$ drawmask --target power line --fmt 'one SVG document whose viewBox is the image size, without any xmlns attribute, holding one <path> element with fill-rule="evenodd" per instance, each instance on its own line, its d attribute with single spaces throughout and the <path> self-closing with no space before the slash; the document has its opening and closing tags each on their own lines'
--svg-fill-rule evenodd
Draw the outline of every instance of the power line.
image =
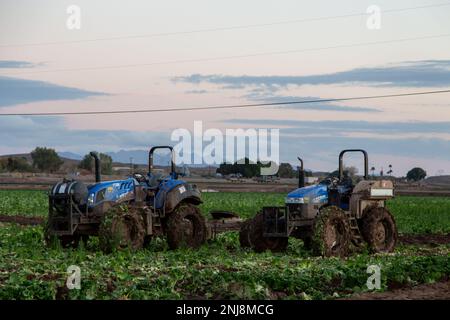
<svg viewBox="0 0 450 320">
<path fill-rule="evenodd" d="M 33 43 L 13 44 L 8 44 L 0 45 L 0 48 L 15 47 L 42 46 L 73 44 L 85 43 L 101 41 L 112 41 L 130 39 L 136 39 L 157 37 L 170 36 L 183 35 L 199 33 L 204 33 L 222 31 L 226 31 L 255 28 L 288 24 L 311 22 L 337 19 L 361 16 L 366 16 L 368 12 L 357 12 L 359 13 L 354 13 L 332 16 L 319 17 L 282 21 L 267 23 L 244 25 L 240 25 L 228 27 L 219 27 L 193 30 L 183 31 L 179 31 L 160 33 L 147 34 L 123 36 L 109 37 L 64 41 L 57 41 Z M 384 10 L 382 10 L 382 13 L 393 13 L 400 12 L 423 9 L 441 7 L 450 5 L 448 1 L 447 3 L 434 4 L 421 6 L 403 8 Z"/>
<path fill-rule="evenodd" d="M 411 96 L 428 95 L 435 94 L 450 93 L 450 89 L 445 90 L 428 91 L 383 95 L 364 96 L 354 97 L 340 98 L 324 99 L 306 100 L 282 102 L 259 103 L 253 104 L 225 105 L 220 106 L 202 107 L 180 108 L 169 108 L 147 109 L 125 110 L 102 111 L 68 112 L 58 112 L 36 113 L 0 113 L 0 116 L 51 116 L 74 115 L 89 115 L 112 114 L 143 113 L 172 112 L 206 110 L 227 109 L 244 108 L 259 107 L 306 104 L 313 103 L 336 102 L 358 100 L 380 99 L 387 98 Z"/>
<path fill-rule="evenodd" d="M 384 44 L 404 42 L 449 37 L 450 34 L 441 34 L 439 35 L 434 35 L 405 38 L 367 42 L 321 47 L 301 49 L 296 50 L 278 51 L 257 53 L 207 58 L 203 58 L 179 60 L 164 61 L 148 63 L 121 65 L 99 66 L 88 67 L 70 68 L 43 70 L 29 71 L 22 72 L 2 73 L 0 76 L 5 75 L 13 76 L 20 75 L 46 73 L 62 72 L 83 71 L 102 70 L 113 69 L 130 68 L 152 66 L 156 65 L 175 64 L 189 63 L 202 62 L 215 61 L 237 59 L 262 56 L 279 55 L 327 50 L 336 49 L 358 47 Z"/>
</svg>

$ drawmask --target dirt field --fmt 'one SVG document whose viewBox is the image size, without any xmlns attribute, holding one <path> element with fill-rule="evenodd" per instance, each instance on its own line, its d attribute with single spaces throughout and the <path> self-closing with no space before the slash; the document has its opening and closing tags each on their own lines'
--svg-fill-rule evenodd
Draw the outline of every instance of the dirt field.
<svg viewBox="0 0 450 320">
<path fill-rule="evenodd" d="M 412 287 L 406 288 L 397 289 L 389 291 L 384 292 L 368 293 L 358 294 L 344 300 L 450 300 L 450 281 L 446 281 L 429 284 L 424 284 Z"/>
</svg>

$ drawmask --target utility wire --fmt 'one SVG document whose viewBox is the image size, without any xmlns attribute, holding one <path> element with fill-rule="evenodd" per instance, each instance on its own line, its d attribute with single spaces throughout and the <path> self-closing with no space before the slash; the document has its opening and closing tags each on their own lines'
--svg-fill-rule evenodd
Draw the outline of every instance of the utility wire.
<svg viewBox="0 0 450 320">
<path fill-rule="evenodd" d="M 398 97 L 413 96 L 437 94 L 450 93 L 450 89 L 445 90 L 428 91 L 404 93 L 398 94 L 381 95 L 363 96 L 342 98 L 322 99 L 279 102 L 248 104 L 230 105 L 226 105 L 206 107 L 176 108 L 141 109 L 131 110 L 96 111 L 67 112 L 23 113 L 0 113 L 0 116 L 51 116 L 74 115 L 90 115 L 113 114 L 144 113 L 171 112 L 206 110 L 229 109 L 259 107 L 306 104 L 313 103 L 336 102 L 358 100 L 378 99 Z"/>
<path fill-rule="evenodd" d="M 332 16 L 319 17 L 282 21 L 260 24 L 240 25 L 228 27 L 221 27 L 182 31 L 135 35 L 97 38 L 77 40 L 45 42 L 34 43 L 12 44 L 6 44 L 0 45 L 0 48 L 17 47 L 46 46 L 72 44 L 87 43 L 91 42 L 108 41 L 131 39 L 136 39 L 158 37 L 182 35 L 200 33 L 204 33 L 220 31 L 237 30 L 255 28 L 288 24 L 300 23 L 329 20 L 353 17 L 362 16 L 366 16 L 368 12 L 360 12 L 358 13 L 354 13 Z M 400 12 L 423 9 L 441 7 L 450 5 L 450 2 L 435 4 L 420 6 L 394 9 L 382 10 L 382 13 L 393 13 Z"/>
<path fill-rule="evenodd" d="M 157 65 L 176 64 L 215 61 L 237 59 L 263 56 L 276 55 L 320 51 L 334 49 L 358 47 L 403 42 L 450 37 L 450 34 L 441 34 L 439 35 L 434 35 L 405 38 L 367 42 L 321 47 L 292 50 L 267 52 L 219 57 L 178 60 L 164 61 L 148 63 L 121 65 L 99 66 L 88 67 L 70 68 L 28 71 L 23 72 L 3 73 L 0 76 L 8 75 L 10 76 L 45 73 L 64 72 L 81 71 L 102 70 L 113 69 L 130 68 L 152 66 Z"/>
</svg>

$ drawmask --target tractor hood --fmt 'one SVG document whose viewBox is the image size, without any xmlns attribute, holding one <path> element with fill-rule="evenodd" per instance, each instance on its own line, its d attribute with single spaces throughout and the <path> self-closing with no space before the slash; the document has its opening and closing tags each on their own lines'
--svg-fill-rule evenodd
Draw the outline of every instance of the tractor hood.
<svg viewBox="0 0 450 320">
<path fill-rule="evenodd" d="M 134 189 L 137 182 L 135 179 L 131 178 L 130 179 L 109 181 L 95 184 L 88 187 L 88 201 L 87 199 L 88 206 L 96 205 L 104 201 L 108 201 L 119 202 L 126 199 L 130 200 L 134 198 Z"/>
<path fill-rule="evenodd" d="M 286 198 L 286 203 L 289 204 L 296 204 L 294 203 L 303 204 L 313 203 L 315 204 L 326 203 L 328 200 L 328 189 L 327 185 L 321 184 L 318 184 L 300 188 L 299 188 L 289 193 Z"/>
</svg>

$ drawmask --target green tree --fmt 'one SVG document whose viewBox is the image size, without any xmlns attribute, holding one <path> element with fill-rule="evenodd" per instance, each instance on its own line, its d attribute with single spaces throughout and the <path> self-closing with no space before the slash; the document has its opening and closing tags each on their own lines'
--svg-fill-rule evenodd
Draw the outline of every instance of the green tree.
<svg viewBox="0 0 450 320">
<path fill-rule="evenodd" d="M 39 169 L 37 170 L 43 171 L 54 172 L 58 170 L 63 163 L 63 162 L 54 149 L 43 147 L 37 147 L 31 152 L 31 156 L 33 163 L 33 167 Z"/>
<path fill-rule="evenodd" d="M 112 174 L 112 159 L 109 155 L 101 153 L 99 155 L 101 166 L 100 166 L 102 175 L 103 174 L 107 174 L 108 175 Z M 94 172 L 95 167 L 94 166 L 94 161 L 93 157 L 89 154 L 86 154 L 81 161 L 79 165 L 79 168 L 87 170 L 91 172 Z"/>
<path fill-rule="evenodd" d="M 27 172 L 32 171 L 32 168 L 25 157 L 9 157 L 5 160 L 7 161 L 2 161 L 2 163 L 1 167 L 8 172 L 16 172 L 14 171 L 21 172 Z"/>
<path fill-rule="evenodd" d="M 289 163 L 281 163 L 279 167 L 278 174 L 279 177 L 282 178 L 294 178 L 296 175 L 296 173 L 292 167 Z"/>
<path fill-rule="evenodd" d="M 263 165 L 259 162 L 255 163 L 250 161 L 247 157 L 243 159 L 232 164 L 222 163 L 216 171 L 218 173 L 223 175 L 236 174 L 241 174 L 244 178 L 249 178 L 257 176 L 260 174 L 260 169 Z"/>
<path fill-rule="evenodd" d="M 423 179 L 427 176 L 427 174 L 425 170 L 419 167 L 416 167 L 407 172 L 407 179 L 411 181 L 419 181 Z"/>
</svg>

